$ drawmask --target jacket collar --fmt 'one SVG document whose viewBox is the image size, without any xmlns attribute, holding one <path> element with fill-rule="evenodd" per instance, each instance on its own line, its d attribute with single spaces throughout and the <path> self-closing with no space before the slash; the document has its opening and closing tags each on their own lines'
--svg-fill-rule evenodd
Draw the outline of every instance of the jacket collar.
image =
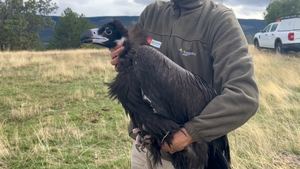
<svg viewBox="0 0 300 169">
<path fill-rule="evenodd" d="M 205 0 L 171 0 L 171 4 L 172 4 L 174 8 L 178 8 L 186 10 L 191 10 L 199 7 L 203 4 Z"/>
<path fill-rule="evenodd" d="M 174 12 L 175 15 L 179 16 L 189 11 L 200 7 L 206 0 L 171 0 L 171 5 L 173 6 Z"/>
</svg>

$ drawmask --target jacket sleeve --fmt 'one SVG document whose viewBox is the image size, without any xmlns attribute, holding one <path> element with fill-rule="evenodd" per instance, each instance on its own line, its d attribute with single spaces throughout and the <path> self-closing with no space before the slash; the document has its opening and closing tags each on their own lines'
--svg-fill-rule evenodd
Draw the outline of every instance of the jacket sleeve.
<svg viewBox="0 0 300 169">
<path fill-rule="evenodd" d="M 213 72 L 214 70 L 213 84 L 219 95 L 212 100 L 206 107 L 201 114 L 185 124 L 185 128 L 192 137 L 194 141 L 198 141 L 202 140 L 207 141 L 211 141 L 226 134 L 242 125 L 250 119 L 250 117 L 254 115 L 258 107 L 258 91 L 257 86 L 253 78 L 254 73 L 252 59 L 248 52 L 248 45 L 240 26 L 232 11 L 227 10 L 220 15 L 212 24 L 211 33 L 211 56 L 213 60 Z"/>
</svg>

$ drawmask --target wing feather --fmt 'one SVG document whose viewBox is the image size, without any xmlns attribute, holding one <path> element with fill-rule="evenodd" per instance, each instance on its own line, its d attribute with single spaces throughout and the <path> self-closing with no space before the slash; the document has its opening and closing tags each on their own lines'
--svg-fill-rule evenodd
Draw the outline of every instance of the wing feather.
<svg viewBox="0 0 300 169">
<path fill-rule="evenodd" d="M 140 82 L 141 87 L 144 94 L 151 102 L 151 106 L 156 110 L 154 111 L 163 116 L 171 119 L 179 124 L 183 124 L 195 116 L 199 114 L 206 105 L 215 95 L 214 90 L 208 87 L 204 81 L 199 77 L 195 76 L 190 72 L 180 66 L 152 47 L 146 46 L 141 46 L 136 51 L 135 57 L 133 58 L 134 70 L 137 78 Z"/>
</svg>

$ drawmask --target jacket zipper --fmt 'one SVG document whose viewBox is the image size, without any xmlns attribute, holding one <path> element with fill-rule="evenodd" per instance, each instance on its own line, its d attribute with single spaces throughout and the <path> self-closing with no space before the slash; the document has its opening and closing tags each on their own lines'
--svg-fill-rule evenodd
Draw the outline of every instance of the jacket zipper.
<svg viewBox="0 0 300 169">
<path fill-rule="evenodd" d="M 174 22 L 172 24 L 168 40 L 166 46 L 167 46 L 166 51 L 166 55 L 172 60 L 174 59 L 174 55 L 173 57 L 171 52 L 171 55 L 169 49 L 172 49 L 172 47 L 168 46 L 171 44 L 171 40 L 175 26 L 176 26 L 178 21 L 180 17 L 179 17 L 175 19 L 174 18 Z"/>
</svg>

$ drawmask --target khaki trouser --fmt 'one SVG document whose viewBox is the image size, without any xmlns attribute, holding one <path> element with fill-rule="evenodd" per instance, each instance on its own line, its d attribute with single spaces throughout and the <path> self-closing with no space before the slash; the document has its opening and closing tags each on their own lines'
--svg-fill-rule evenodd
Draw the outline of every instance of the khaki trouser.
<svg viewBox="0 0 300 169">
<path fill-rule="evenodd" d="M 168 161 L 162 159 L 162 165 L 158 164 L 157 166 L 154 166 L 152 160 L 151 160 L 149 152 L 145 149 L 145 152 L 139 152 L 136 148 L 134 143 L 132 147 L 131 165 L 131 169 L 174 169 L 173 165 Z"/>
</svg>

